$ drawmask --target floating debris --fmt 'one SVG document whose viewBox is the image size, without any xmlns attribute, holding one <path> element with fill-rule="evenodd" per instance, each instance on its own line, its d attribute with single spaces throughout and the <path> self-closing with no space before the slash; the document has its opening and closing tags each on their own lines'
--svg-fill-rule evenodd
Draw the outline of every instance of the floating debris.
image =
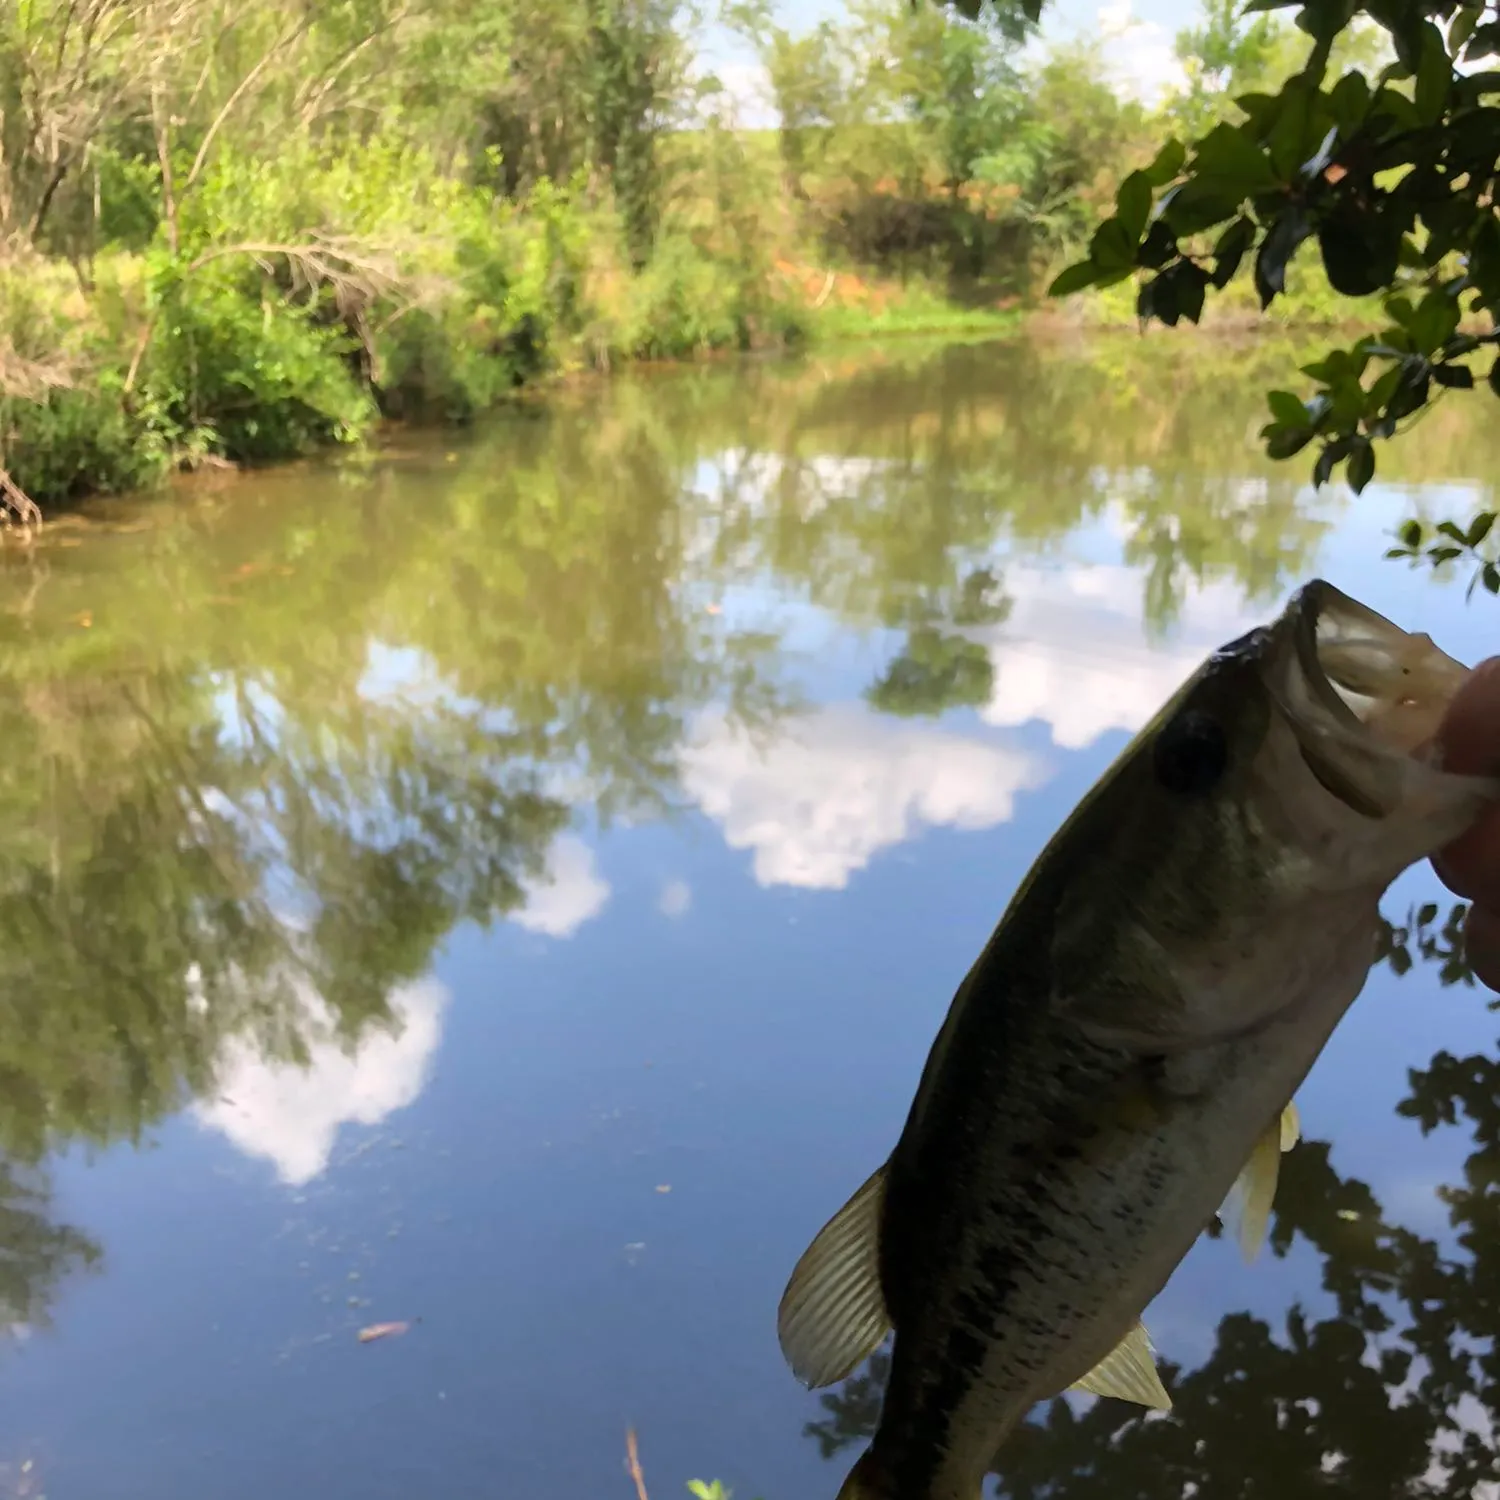
<svg viewBox="0 0 1500 1500">
<path fill-rule="evenodd" d="M 368 1343 L 385 1338 L 398 1336 L 407 1332 L 411 1325 L 406 1321 L 393 1321 L 369 1325 L 359 1331 L 358 1338 L 361 1343 Z"/>
<path fill-rule="evenodd" d="M 655 1189 L 656 1193 L 663 1194 L 671 1193 L 672 1189 L 670 1184 L 658 1184 Z"/>
<path fill-rule="evenodd" d="M 638 1500 L 649 1500 L 639 1456 L 637 1437 L 634 1428 L 628 1428 L 626 1434 L 626 1456 L 625 1467 L 634 1483 Z"/>
</svg>

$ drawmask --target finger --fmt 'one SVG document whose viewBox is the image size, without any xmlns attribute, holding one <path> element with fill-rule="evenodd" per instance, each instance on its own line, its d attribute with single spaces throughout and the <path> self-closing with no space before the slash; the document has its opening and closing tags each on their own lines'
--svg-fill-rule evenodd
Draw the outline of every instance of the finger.
<svg viewBox="0 0 1500 1500">
<path fill-rule="evenodd" d="M 1490 989 L 1500 991 L 1500 913 L 1486 906 L 1475 906 L 1469 912 L 1465 922 L 1465 939 L 1466 957 L 1477 978 Z"/>
<path fill-rule="evenodd" d="M 1437 737 L 1442 750 L 1445 769 L 1467 774 L 1487 774 L 1500 767 L 1500 655 L 1480 662 L 1468 675 L 1451 702 L 1439 728 Z"/>
<path fill-rule="evenodd" d="M 1500 804 L 1486 808 L 1464 833 L 1432 857 L 1431 863 L 1442 882 L 1458 896 L 1500 910 Z"/>
<path fill-rule="evenodd" d="M 1500 771 L 1500 657 L 1493 657 L 1475 666 L 1451 703 L 1437 734 L 1444 768 L 1464 774 L 1490 774 Z M 1487 808 L 1469 829 L 1436 855 L 1432 862 L 1443 882 L 1459 895 L 1500 910 L 1500 804 Z"/>
</svg>

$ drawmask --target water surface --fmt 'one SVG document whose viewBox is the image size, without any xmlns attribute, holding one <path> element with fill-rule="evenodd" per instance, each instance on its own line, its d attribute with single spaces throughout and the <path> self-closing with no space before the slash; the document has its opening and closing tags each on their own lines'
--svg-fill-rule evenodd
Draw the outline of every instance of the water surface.
<svg viewBox="0 0 1500 1500">
<path fill-rule="evenodd" d="M 1380 557 L 1401 518 L 1468 508 L 1500 473 L 1500 443 L 1481 397 L 1450 400 L 1391 454 L 1361 501 L 1259 457 L 1260 393 L 1288 355 L 1155 340 L 1093 346 L 908 347 L 638 376 L 561 395 L 464 435 L 401 436 L 381 455 L 193 486 L 171 502 L 102 505 L 0 571 L 0 1324 L 0 1493 L 63 1500 L 403 1500 L 442 1493 L 542 1500 L 634 1495 L 622 1456 L 634 1427 L 652 1500 L 719 1476 L 744 1500 L 830 1500 L 877 1414 L 882 1357 L 830 1393 L 803 1392 L 780 1362 L 774 1306 L 811 1233 L 888 1152 L 954 988 L 1028 864 L 1089 784 L 1205 652 L 1273 612 L 1288 589 L 1317 572 L 1470 659 L 1495 649 L 1495 602 Z M 1202 1240 L 1148 1316 L 1178 1405 L 1166 1420 L 1087 1400 L 1044 1407 L 1002 1457 L 1001 1491 L 1019 1500 L 1277 1500 L 1494 1495 L 1500 1372 L 1500 1090 L 1496 1016 L 1452 959 L 1447 903 L 1425 869 L 1391 892 L 1392 948 L 1299 1096 L 1307 1139 L 1286 1161 L 1270 1251 L 1248 1268 L 1226 1240 Z M 362 1345 L 359 1329 L 408 1321 L 404 1335 Z"/>
</svg>

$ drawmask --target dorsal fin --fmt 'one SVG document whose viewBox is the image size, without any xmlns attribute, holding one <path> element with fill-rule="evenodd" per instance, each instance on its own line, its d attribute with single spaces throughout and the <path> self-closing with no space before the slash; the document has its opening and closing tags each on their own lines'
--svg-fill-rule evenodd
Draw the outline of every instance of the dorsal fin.
<svg viewBox="0 0 1500 1500">
<path fill-rule="evenodd" d="M 1254 1261 L 1266 1236 L 1279 1175 L 1279 1156 L 1292 1148 L 1300 1137 L 1300 1120 L 1294 1103 L 1289 1103 L 1278 1118 L 1259 1140 L 1220 1210 L 1221 1221 L 1235 1234 L 1245 1261 Z"/>
<path fill-rule="evenodd" d="M 886 1170 L 882 1165 L 822 1229 L 797 1264 L 782 1299 L 778 1316 L 778 1335 L 783 1354 L 794 1373 L 809 1387 L 827 1386 L 843 1378 L 877 1348 L 891 1328 L 879 1275 L 879 1234 Z"/>
<path fill-rule="evenodd" d="M 1138 1321 L 1115 1348 L 1092 1370 L 1074 1385 L 1072 1389 L 1097 1396 L 1127 1400 L 1154 1410 L 1171 1410 L 1172 1403 L 1157 1372 L 1149 1338 L 1144 1325 Z"/>
</svg>

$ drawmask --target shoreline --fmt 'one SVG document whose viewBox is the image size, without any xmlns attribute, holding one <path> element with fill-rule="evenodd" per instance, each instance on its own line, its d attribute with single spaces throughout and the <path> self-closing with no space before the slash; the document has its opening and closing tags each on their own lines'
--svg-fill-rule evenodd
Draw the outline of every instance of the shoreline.
<svg viewBox="0 0 1500 1500">
<path fill-rule="evenodd" d="M 1209 317 L 1203 324 L 1167 329 L 1099 313 L 1096 308 L 1066 310 L 1045 302 L 1024 306 L 927 309 L 858 326 L 835 326 L 820 334 L 815 324 L 799 337 L 766 341 L 746 347 L 707 346 L 671 356 L 649 355 L 601 363 L 574 359 L 532 374 L 465 419 L 377 414 L 368 429 L 346 443 L 331 439 L 302 453 L 260 461 L 232 459 L 212 452 L 176 458 L 157 481 L 140 487 L 91 487 L 62 502 L 38 506 L 0 465 L 0 494 L 4 495 L 0 545 L 29 547 L 40 533 L 71 516 L 86 521 L 89 511 L 112 500 L 170 499 L 329 459 L 337 454 L 367 452 L 378 462 L 380 450 L 406 434 L 436 435 L 467 430 L 502 413 L 530 409 L 564 394 L 582 393 L 624 375 L 644 377 L 696 368 L 720 368 L 738 364 L 768 364 L 883 345 L 906 346 L 922 343 L 999 343 L 1019 338 L 1054 347 L 1082 348 L 1094 341 L 1144 343 L 1148 337 L 1167 338 L 1173 355 L 1185 355 L 1196 349 L 1268 347 L 1323 338 L 1352 337 L 1370 330 L 1369 320 L 1308 318 L 1273 320 L 1235 310 Z M 36 508 L 33 520 L 22 520 L 27 504 Z M 21 499 L 12 500 L 7 484 Z"/>
</svg>

